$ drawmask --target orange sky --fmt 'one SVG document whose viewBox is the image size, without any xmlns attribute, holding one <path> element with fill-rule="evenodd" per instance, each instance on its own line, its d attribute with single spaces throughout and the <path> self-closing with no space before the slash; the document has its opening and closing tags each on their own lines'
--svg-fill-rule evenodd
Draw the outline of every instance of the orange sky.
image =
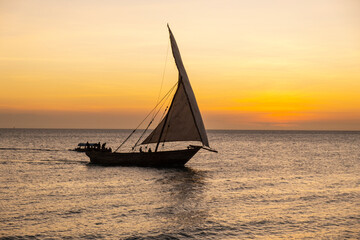
<svg viewBox="0 0 360 240">
<path fill-rule="evenodd" d="M 143 119 L 156 103 L 166 62 L 163 94 L 178 78 L 171 51 L 167 57 L 168 37 L 166 23 L 170 24 L 177 41 L 207 129 L 281 129 L 360 130 L 360 2 L 356 0 L 312 0 L 296 1 L 289 0 L 201 1 L 163 1 L 159 0 L 139 1 L 91 1 L 80 0 L 70 1 L 0 0 L 0 127 L 89 128 L 133 128 Z"/>
</svg>

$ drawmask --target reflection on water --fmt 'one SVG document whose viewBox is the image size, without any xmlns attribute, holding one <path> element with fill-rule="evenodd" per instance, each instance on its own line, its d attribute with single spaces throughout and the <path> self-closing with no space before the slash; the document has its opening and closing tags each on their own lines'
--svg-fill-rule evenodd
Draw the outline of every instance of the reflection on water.
<svg viewBox="0 0 360 240">
<path fill-rule="evenodd" d="M 181 239 L 185 238 L 202 239 L 238 239 L 255 238 L 278 239 L 355 239 L 359 237 L 360 222 L 359 189 L 360 155 L 360 132 L 312 132 L 214 131 L 209 132 L 210 141 L 220 154 L 201 151 L 182 169 L 162 169 L 131 167 L 107 167 L 88 165 L 89 159 L 82 153 L 67 151 L 85 140 L 107 142 L 111 145 L 128 136 L 129 131 L 113 130 L 8 130 L 0 130 L 0 236 L 12 239 L 146 239 Z"/>
<path fill-rule="evenodd" d="M 165 198 L 160 200 L 164 203 L 165 207 L 158 212 L 166 216 L 170 216 L 169 221 L 178 226 L 184 227 L 195 226 L 200 223 L 204 222 L 208 214 L 207 213 L 206 205 L 203 201 L 204 197 L 204 192 L 206 188 L 206 172 L 192 169 L 193 168 L 185 168 L 169 170 L 163 173 L 162 177 L 157 180 L 156 183 L 160 183 L 161 187 L 161 191 L 167 193 Z"/>
</svg>

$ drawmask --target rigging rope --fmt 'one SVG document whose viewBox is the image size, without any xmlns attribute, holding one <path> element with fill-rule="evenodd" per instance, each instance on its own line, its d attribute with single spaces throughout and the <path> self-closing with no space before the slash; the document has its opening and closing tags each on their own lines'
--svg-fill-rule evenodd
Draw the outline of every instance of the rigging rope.
<svg viewBox="0 0 360 240">
<path fill-rule="evenodd" d="M 117 152 L 125 143 L 135 132 L 143 123 L 151 114 L 155 109 L 156 111 L 156 109 L 161 102 L 163 102 L 163 100 L 169 96 L 169 95 L 173 90 L 178 83 L 176 82 L 171 88 L 165 95 L 156 105 L 148 114 L 141 122 L 130 134 L 120 145 L 114 152 Z"/>
<path fill-rule="evenodd" d="M 170 42 L 168 42 L 166 54 L 164 66 L 162 75 L 162 79 L 160 88 L 158 96 L 156 102 L 157 103 L 156 107 L 153 109 L 154 111 L 159 104 L 161 102 L 162 102 L 164 98 L 159 102 L 159 98 L 160 98 L 163 85 L 165 76 L 166 69 L 168 56 L 169 50 Z M 143 132 L 140 137 L 132 148 L 133 151 L 135 147 L 139 145 L 138 144 L 141 139 L 144 135 L 150 126 L 160 110 L 164 104 L 164 102 L 156 113 L 156 111 L 155 111 L 151 121 L 150 121 L 148 125 Z M 174 86 L 170 89 L 170 93 L 173 90 Z M 145 117 L 144 121 L 146 119 Z"/>
<path fill-rule="evenodd" d="M 145 128 L 143 132 L 135 144 L 132 148 L 133 151 L 135 147 L 139 145 L 138 144 L 141 139 L 144 135 L 154 120 L 155 118 L 158 114 L 163 106 L 166 102 L 166 101 L 167 100 L 163 101 L 163 103 L 159 108 L 157 112 L 156 112 L 146 128 Z M 166 110 L 169 108 L 167 107 L 166 107 L 165 111 L 166 113 Z M 173 88 L 170 90 L 173 91 Z M 168 98 L 170 95 L 167 96 L 167 97 Z M 165 116 L 165 112 L 164 114 Z"/>
<path fill-rule="evenodd" d="M 166 69 L 168 56 L 170 43 L 168 40 L 168 42 L 166 55 L 164 67 L 162 75 L 162 79 L 160 88 L 158 96 L 156 103 L 158 103 L 159 99 L 160 98 L 162 89 L 165 76 Z"/>
</svg>

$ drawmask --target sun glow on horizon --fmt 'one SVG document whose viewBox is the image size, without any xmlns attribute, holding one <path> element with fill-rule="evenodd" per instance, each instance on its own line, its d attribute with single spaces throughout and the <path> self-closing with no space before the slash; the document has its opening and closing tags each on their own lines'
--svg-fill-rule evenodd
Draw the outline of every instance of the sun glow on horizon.
<svg viewBox="0 0 360 240">
<path fill-rule="evenodd" d="M 86 1 L 60 2 L 31 0 L 27 1 L 1 1 L 0 10 L 2 17 L 0 24 L 0 127 L 80 127 L 85 121 L 88 128 L 131 128 L 154 107 L 160 88 L 166 59 L 163 94 L 177 81 L 177 71 L 169 47 L 166 23 L 170 23 L 179 47 L 207 129 L 305 129 L 360 130 L 360 3 L 356 1 L 327 0 L 295 2 L 282 0 L 261 1 L 199 1 L 165 2 L 154 0 L 145 2 L 139 1 Z"/>
</svg>

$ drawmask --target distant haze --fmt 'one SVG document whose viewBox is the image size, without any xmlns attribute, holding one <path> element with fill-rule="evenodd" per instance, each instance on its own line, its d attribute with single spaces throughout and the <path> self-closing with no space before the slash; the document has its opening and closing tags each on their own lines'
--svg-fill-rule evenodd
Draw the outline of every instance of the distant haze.
<svg viewBox="0 0 360 240">
<path fill-rule="evenodd" d="M 157 0 L 135 1 L 56 1 L 0 1 L 0 128 L 134 128 L 156 104 L 163 79 L 162 95 L 177 81 L 177 72 L 169 46 L 169 39 L 166 24 L 170 24 L 178 44 L 207 129 L 360 130 L 360 0 L 342 0 L 292 1 L 285 0 L 233 1 L 161 1 Z"/>
</svg>

